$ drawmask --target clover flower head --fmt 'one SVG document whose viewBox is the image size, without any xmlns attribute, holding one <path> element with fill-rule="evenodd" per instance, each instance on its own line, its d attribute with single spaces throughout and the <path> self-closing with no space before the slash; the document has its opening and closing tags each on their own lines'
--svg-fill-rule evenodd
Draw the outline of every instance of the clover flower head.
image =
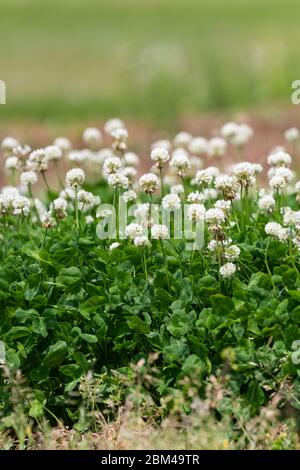
<svg viewBox="0 0 300 470">
<path fill-rule="evenodd" d="M 258 202 L 258 206 L 261 211 L 268 212 L 272 212 L 275 206 L 275 200 L 273 196 L 269 194 L 266 194 L 259 198 Z"/>
<path fill-rule="evenodd" d="M 14 171 L 18 169 L 19 164 L 19 160 L 17 156 L 11 155 L 13 156 L 8 156 L 5 161 L 5 169 L 9 171 Z"/>
<path fill-rule="evenodd" d="M 82 138 L 85 144 L 90 148 L 94 150 L 98 149 L 100 147 L 102 140 L 102 135 L 101 131 L 97 128 L 93 127 L 90 127 L 85 129 L 82 135 Z"/>
<path fill-rule="evenodd" d="M 219 271 L 221 276 L 224 278 L 228 278 L 235 274 L 236 270 L 236 266 L 234 263 L 230 262 L 229 262 L 221 266 Z"/>
<path fill-rule="evenodd" d="M 121 119 L 117 118 L 113 118 L 111 119 L 110 119 L 105 123 L 104 130 L 107 135 L 111 135 L 113 131 L 117 130 L 118 129 L 123 129 L 125 128 L 125 124 L 124 123 Z"/>
<path fill-rule="evenodd" d="M 139 162 L 140 162 L 140 158 L 139 157 L 136 153 L 132 152 L 126 152 L 124 155 L 124 160 L 126 164 L 126 165 L 135 166 L 133 167 L 138 166 Z"/>
<path fill-rule="evenodd" d="M 68 186 L 76 188 L 77 187 L 82 185 L 85 181 L 85 172 L 80 168 L 73 168 L 67 172 L 65 179 Z"/>
<path fill-rule="evenodd" d="M 224 175 L 220 175 L 216 177 L 215 184 L 215 188 L 221 190 L 223 193 L 223 197 L 226 199 L 230 200 L 235 199 L 239 191 L 239 186 L 238 181 L 234 176 Z"/>
<path fill-rule="evenodd" d="M 176 194 L 169 194 L 165 196 L 164 196 L 162 200 L 162 205 L 164 209 L 168 211 L 172 211 L 177 210 L 181 208 L 181 201 L 178 195 Z"/>
<path fill-rule="evenodd" d="M 98 209 L 96 213 L 96 218 L 102 220 L 106 219 L 112 216 L 113 213 L 111 209 L 99 208 Z"/>
<path fill-rule="evenodd" d="M 115 173 L 121 168 L 122 164 L 121 160 L 119 157 L 115 156 L 111 156 L 111 157 L 106 158 L 103 164 L 103 170 L 104 174 L 108 174 L 107 175 Z"/>
<path fill-rule="evenodd" d="M 137 195 L 135 191 L 133 190 L 126 190 L 122 195 L 122 200 L 126 203 L 131 202 L 137 198 Z"/>
<path fill-rule="evenodd" d="M 95 198 L 92 192 L 82 190 L 78 191 L 78 192 L 77 198 L 78 196 L 78 201 L 88 206 L 93 206 L 94 204 Z"/>
<path fill-rule="evenodd" d="M 7 154 L 9 154 L 13 152 L 15 147 L 16 147 L 19 145 L 19 141 L 13 137 L 8 136 L 2 140 L 1 145 L 2 150 Z"/>
<path fill-rule="evenodd" d="M 149 246 L 150 242 L 147 236 L 146 235 L 142 235 L 140 236 L 136 236 L 134 239 L 134 244 L 137 246 Z"/>
<path fill-rule="evenodd" d="M 48 167 L 48 163 L 46 155 L 46 152 L 44 148 L 40 148 L 40 149 L 35 150 L 29 155 L 28 162 L 31 170 L 35 170 L 39 172 L 43 172 L 47 171 Z"/>
<path fill-rule="evenodd" d="M 107 180 L 110 187 L 111 186 L 115 188 L 115 189 L 119 188 L 123 189 L 127 189 L 129 185 L 129 179 L 121 173 L 119 172 L 117 173 L 113 173 L 109 175 Z"/>
<path fill-rule="evenodd" d="M 190 203 L 201 204 L 205 202 L 205 198 L 204 193 L 197 191 L 193 191 L 195 192 L 191 192 L 187 197 L 187 202 Z"/>
<path fill-rule="evenodd" d="M 195 222 L 198 221 L 204 221 L 206 212 L 205 208 L 203 204 L 195 203 L 193 203 L 188 206 L 188 220 L 191 221 Z"/>
<path fill-rule="evenodd" d="M 170 189 L 171 194 L 182 194 L 184 193 L 184 189 L 183 185 L 179 184 L 175 185 L 173 185 Z"/>
<path fill-rule="evenodd" d="M 151 237 L 154 239 L 167 239 L 169 236 L 169 232 L 167 226 L 160 224 L 156 224 L 151 227 Z"/>
<path fill-rule="evenodd" d="M 284 136 L 287 141 L 293 143 L 299 140 L 300 138 L 300 133 L 299 129 L 298 129 L 294 127 L 288 129 L 284 132 Z"/>
<path fill-rule="evenodd" d="M 266 224 L 265 229 L 266 234 L 274 237 L 280 240 L 281 241 L 286 241 L 288 237 L 288 231 L 280 224 L 276 222 L 270 222 Z"/>
<path fill-rule="evenodd" d="M 54 146 L 59 147 L 63 154 L 65 154 L 69 152 L 72 148 L 72 144 L 70 140 L 68 138 L 64 137 L 58 137 L 54 140 L 53 144 Z"/>
<path fill-rule="evenodd" d="M 163 147 L 155 147 L 151 152 L 151 160 L 155 162 L 156 163 L 158 167 L 162 168 L 170 158 L 168 151 Z"/>
<path fill-rule="evenodd" d="M 130 223 L 125 229 L 125 233 L 129 238 L 134 239 L 138 236 L 144 235 L 143 234 L 144 229 L 140 224 L 136 223 Z"/>
<path fill-rule="evenodd" d="M 212 157 L 222 157 L 226 152 L 227 147 L 227 143 L 226 140 L 220 137 L 214 137 L 208 141 L 207 150 L 208 155 Z"/>
<path fill-rule="evenodd" d="M 181 131 L 183 132 L 180 132 L 175 136 L 173 140 L 173 144 L 175 148 L 187 148 L 192 140 L 193 138 L 193 136 L 189 133 L 185 131 Z"/>
<path fill-rule="evenodd" d="M 12 202 L 13 210 L 13 214 L 16 215 L 22 214 L 26 216 L 29 214 L 30 210 L 30 201 L 27 197 L 19 195 L 16 195 Z"/>
<path fill-rule="evenodd" d="M 164 148 L 169 153 L 171 151 L 172 147 L 172 145 L 170 141 L 166 139 L 160 139 L 152 144 L 151 147 L 152 150 L 156 148 Z"/>
<path fill-rule="evenodd" d="M 225 214 L 223 210 L 218 208 L 210 208 L 212 209 L 208 209 L 205 214 L 205 219 L 208 224 L 214 225 L 218 226 L 225 222 Z"/>
<path fill-rule="evenodd" d="M 190 153 L 198 156 L 206 154 L 208 150 L 208 140 L 202 137 L 196 137 L 192 139 L 188 146 L 188 149 Z"/>
<path fill-rule="evenodd" d="M 31 185 L 35 184 L 38 180 L 38 178 L 36 172 L 32 171 L 24 171 L 23 173 L 22 171 L 20 178 L 21 184 L 26 185 Z"/>
<path fill-rule="evenodd" d="M 57 161 L 61 159 L 63 155 L 61 148 L 55 145 L 50 145 L 45 148 L 46 157 L 47 161 Z"/>
<path fill-rule="evenodd" d="M 182 148 L 178 148 L 172 153 L 172 157 L 170 162 L 170 166 L 175 168 L 176 171 L 179 176 L 185 176 L 186 172 L 190 167 L 190 163 L 188 153 Z"/>
<path fill-rule="evenodd" d="M 240 255 L 240 248 L 236 245 L 231 245 L 227 247 L 226 246 L 225 252 L 224 254 L 226 259 L 229 261 L 235 261 Z"/>
<path fill-rule="evenodd" d="M 281 149 L 276 149 L 268 156 L 267 160 L 268 164 L 272 166 L 284 166 L 288 167 L 290 166 L 292 162 L 292 158 L 291 157 L 288 153 Z"/>
<path fill-rule="evenodd" d="M 159 185 L 159 180 L 157 176 L 153 173 L 147 173 L 143 175 L 139 178 L 139 183 L 143 191 L 150 194 L 154 192 L 158 189 Z"/>
<path fill-rule="evenodd" d="M 230 201 L 226 200 L 217 200 L 214 205 L 214 207 L 223 210 L 225 212 L 229 210 L 231 206 L 231 205 Z"/>
</svg>

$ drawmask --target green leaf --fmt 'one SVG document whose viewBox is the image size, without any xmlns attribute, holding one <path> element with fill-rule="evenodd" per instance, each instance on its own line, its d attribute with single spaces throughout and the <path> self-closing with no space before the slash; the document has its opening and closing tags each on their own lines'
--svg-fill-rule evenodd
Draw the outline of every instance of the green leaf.
<svg viewBox="0 0 300 470">
<path fill-rule="evenodd" d="M 43 414 L 44 407 L 42 403 L 36 399 L 35 399 L 31 402 L 31 406 L 29 412 L 29 416 L 34 418 L 36 419 L 40 418 Z"/>
<path fill-rule="evenodd" d="M 57 366 L 63 362 L 63 361 L 66 357 L 68 353 L 67 343 L 64 341 L 59 340 L 55 343 L 48 348 L 46 355 L 44 359 L 44 365 L 51 368 Z"/>
<path fill-rule="evenodd" d="M 186 335 L 189 330 L 189 324 L 188 317 L 185 311 L 186 310 L 176 310 L 171 316 L 169 320 L 169 322 L 167 326 L 168 331 L 174 336 L 176 337 L 180 337 Z"/>
<path fill-rule="evenodd" d="M 137 316 L 132 316 L 127 322 L 129 327 L 134 330 L 142 334 L 146 334 L 150 332 L 150 326 L 140 318 Z"/>
<path fill-rule="evenodd" d="M 56 278 L 56 283 L 60 284 L 66 287 L 73 287 L 80 282 L 82 275 L 80 269 L 76 267 L 70 267 L 68 268 L 62 268 L 59 273 L 59 274 Z"/>
<path fill-rule="evenodd" d="M 227 315 L 233 312 L 234 310 L 234 303 L 232 299 L 221 294 L 217 294 L 212 296 L 211 295 L 210 299 L 212 307 L 212 312 L 217 315 L 220 316 Z"/>
<path fill-rule="evenodd" d="M 81 333 L 79 335 L 82 339 L 88 343 L 97 343 L 98 341 L 98 340 L 97 336 L 91 334 Z"/>
</svg>

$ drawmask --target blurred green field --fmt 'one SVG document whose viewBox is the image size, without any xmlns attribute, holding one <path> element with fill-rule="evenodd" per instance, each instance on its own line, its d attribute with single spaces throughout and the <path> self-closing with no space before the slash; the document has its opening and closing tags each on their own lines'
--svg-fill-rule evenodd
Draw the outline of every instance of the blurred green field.
<svg viewBox="0 0 300 470">
<path fill-rule="evenodd" d="M 290 103 L 291 81 L 300 78 L 299 39 L 300 0 L 18 0 L 0 0 L 0 78 L 7 83 L 7 106 L 0 106 L 0 120 L 19 119 L 67 122 L 82 119 L 105 118 L 116 115 L 172 126 L 180 115 L 210 110 L 240 109 L 277 102 Z"/>
</svg>

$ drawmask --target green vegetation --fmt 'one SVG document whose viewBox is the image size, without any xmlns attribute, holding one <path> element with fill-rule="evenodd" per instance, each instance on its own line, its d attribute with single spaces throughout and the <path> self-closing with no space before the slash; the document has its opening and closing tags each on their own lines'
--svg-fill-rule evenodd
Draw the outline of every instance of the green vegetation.
<svg viewBox="0 0 300 470">
<path fill-rule="evenodd" d="M 37 0 L 2 0 L 0 8 L 1 78 L 7 82 L 7 106 L 0 107 L 0 119 L 17 118 L 36 119 L 47 121 L 72 121 L 78 119 L 105 118 L 115 115 L 151 120 L 158 124 L 173 125 L 180 115 L 208 110 L 235 108 L 279 100 L 290 101 L 291 82 L 300 77 L 300 67 L 298 57 L 300 4 L 298 0 L 157 0 L 71 0 L 44 2 Z"/>
</svg>

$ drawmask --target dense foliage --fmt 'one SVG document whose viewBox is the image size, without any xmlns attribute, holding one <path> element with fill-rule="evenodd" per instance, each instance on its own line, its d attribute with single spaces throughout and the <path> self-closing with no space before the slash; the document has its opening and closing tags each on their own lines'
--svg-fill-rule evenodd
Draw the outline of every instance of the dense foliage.
<svg viewBox="0 0 300 470">
<path fill-rule="evenodd" d="M 136 189 L 139 203 L 160 202 L 162 189 L 178 197 L 181 204 L 195 205 L 191 220 L 203 222 L 204 246 L 199 250 L 186 250 L 186 239 L 166 238 L 162 229 L 152 236 L 148 232 L 149 217 L 139 219 L 137 223 L 144 228 L 144 236 L 131 236 L 118 240 L 101 240 L 96 234 L 96 225 L 103 216 L 99 202 L 80 206 L 78 199 L 78 184 L 74 182 L 74 174 L 68 174 L 69 194 L 58 195 L 54 187 L 47 190 L 48 212 L 32 196 L 31 182 L 27 184 L 27 189 L 19 188 L 27 196 L 18 196 L 11 187 L 2 188 L 1 197 L 0 336 L 1 361 L 10 371 L 20 369 L 32 391 L 29 414 L 36 419 L 49 412 L 69 423 L 78 421 L 78 389 L 83 377 L 91 373 L 99 377 L 98 406 L 102 409 L 109 400 L 120 400 L 128 393 L 118 377 L 132 374 L 129 365 L 156 353 L 157 381 L 151 384 L 151 394 L 156 404 L 176 388 L 182 388 L 186 377 L 197 378 L 199 395 L 203 397 L 207 378 L 213 374 L 229 374 L 229 387 L 255 413 L 280 390 L 294 408 L 300 407 L 298 399 L 300 387 L 298 360 L 294 356 L 300 336 L 300 311 L 298 225 L 299 221 L 298 186 L 292 182 L 293 174 L 288 168 L 291 163 L 282 149 L 273 154 L 273 173 L 269 175 L 271 187 L 259 192 L 255 174 L 261 169 L 246 162 L 231 169 L 230 197 L 221 175 L 213 167 L 195 172 L 195 157 L 182 148 L 183 144 L 178 137 L 168 176 L 166 172 L 167 151 L 162 142 L 151 155 L 157 168 L 166 176 L 159 188 L 148 188 L 155 180 L 152 173 L 141 181 L 142 191 L 126 169 L 126 137 L 113 133 L 113 152 L 121 162 L 127 182 L 121 178 L 122 187 L 100 169 L 104 150 L 95 149 L 95 140 L 85 136 L 90 146 L 82 165 L 89 175 L 92 156 L 99 176 L 84 186 L 107 203 L 131 188 Z M 53 163 L 45 149 L 41 165 L 41 150 L 38 160 L 28 148 L 29 159 L 23 148 L 9 150 L 4 146 L 6 161 L 17 152 L 18 163 L 11 177 L 27 171 L 39 173 L 41 182 L 47 182 L 46 171 Z M 3 374 L 0 395 L 2 414 L 8 413 L 10 399 Z M 74 151 L 64 149 L 61 157 L 74 163 Z M 107 169 L 115 160 L 106 153 L 103 166 Z M 56 201 L 65 197 L 66 207 Z M 120 174 L 121 167 L 109 174 Z M 198 202 L 191 202 L 190 192 Z M 189 160 L 183 170 L 185 156 Z M 271 221 L 276 225 L 266 228 Z"/>
</svg>

